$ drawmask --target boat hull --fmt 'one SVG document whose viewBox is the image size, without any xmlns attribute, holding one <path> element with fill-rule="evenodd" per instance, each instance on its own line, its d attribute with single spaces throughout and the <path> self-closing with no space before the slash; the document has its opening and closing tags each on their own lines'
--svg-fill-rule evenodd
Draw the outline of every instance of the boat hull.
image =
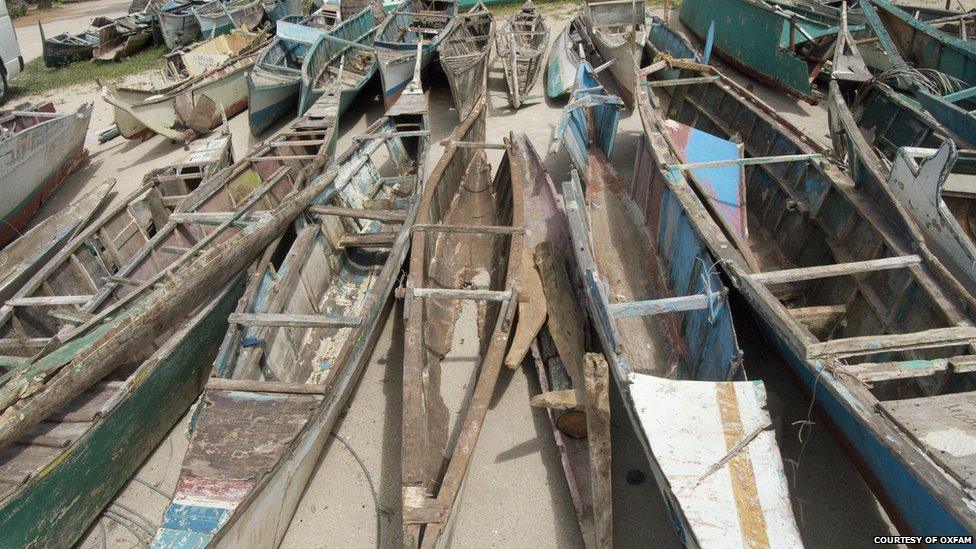
<svg viewBox="0 0 976 549">
<path fill-rule="evenodd" d="M 68 174 L 72 172 L 85 154 L 84 141 L 92 111 L 92 104 L 80 108 L 76 113 L 44 121 L 13 136 L 0 143 L 0 181 L 4 182 L 0 190 L 0 217 L 2 221 L 0 228 L 0 246 L 17 237 L 43 202 L 47 200 Z"/>
<path fill-rule="evenodd" d="M 293 115 L 297 110 L 298 100 L 301 87 L 301 78 L 297 74 L 292 81 L 283 81 L 270 85 L 264 85 L 255 82 L 253 73 L 248 79 L 248 117 L 251 134 L 256 137 L 260 135 L 290 111 Z"/>
<path fill-rule="evenodd" d="M 201 31 L 199 23 L 197 19 L 193 13 L 179 14 L 172 14 L 164 12 L 157 13 L 160 30 L 167 48 L 173 50 L 192 43 L 199 39 L 201 35 Z"/>
<path fill-rule="evenodd" d="M 209 374 L 208 352 L 218 346 L 226 329 L 227 319 L 243 289 L 239 278 L 182 330 L 153 355 L 160 361 L 150 366 L 144 377 L 138 377 L 137 386 L 123 399 L 62 458 L 35 482 L 0 508 L 0 539 L 4 546 L 67 546 L 77 540 L 165 436 L 199 394 Z M 58 513 L 37 513 L 38 509 L 58 510 Z M 152 358 L 142 366 L 153 363 Z"/>
<path fill-rule="evenodd" d="M 264 8 L 259 0 L 245 6 L 211 14 L 201 14 L 198 10 L 194 12 L 202 37 L 209 38 L 226 34 L 237 28 L 242 28 L 248 30 L 253 30 L 259 26 L 264 16 Z"/>
<path fill-rule="evenodd" d="M 391 47 L 377 43 L 373 45 L 377 51 L 379 70 L 381 78 L 385 107 L 390 108 L 396 101 L 412 79 L 416 62 L 416 54 L 384 60 L 384 53 L 395 52 L 416 51 L 416 45 L 406 45 L 402 47 Z M 436 55 L 436 49 L 425 45 L 422 54 L 420 65 L 421 71 L 429 65 Z"/>
<path fill-rule="evenodd" d="M 567 27 L 558 35 L 552 47 L 546 71 L 546 94 L 549 99 L 557 99 L 566 95 L 571 91 L 578 69 L 579 62 L 568 53 L 568 34 L 569 22 Z"/>
</svg>

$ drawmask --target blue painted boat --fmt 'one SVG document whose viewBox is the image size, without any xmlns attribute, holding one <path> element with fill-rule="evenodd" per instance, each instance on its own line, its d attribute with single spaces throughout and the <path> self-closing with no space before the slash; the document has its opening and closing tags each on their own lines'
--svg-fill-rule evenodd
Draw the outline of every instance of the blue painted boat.
<svg viewBox="0 0 976 549">
<path fill-rule="evenodd" d="M 611 95 L 597 79 L 594 70 L 587 61 L 581 61 L 577 69 L 576 80 L 571 93 L 569 103 L 564 107 L 562 115 L 554 130 L 554 138 L 550 148 L 550 153 L 557 153 L 560 143 L 566 149 L 573 164 L 579 172 L 584 181 L 602 177 L 598 171 L 609 166 L 608 162 L 590 162 L 594 154 L 605 160 L 612 156 L 623 101 L 618 97 Z"/>
<path fill-rule="evenodd" d="M 374 44 L 380 72 L 385 106 L 390 107 L 413 77 L 414 67 L 420 43 L 421 69 L 426 68 L 435 56 L 439 45 L 452 24 L 458 8 L 453 0 L 404 0 L 384 21 L 377 32 Z"/>
<path fill-rule="evenodd" d="M 826 158 L 826 151 L 749 92 L 708 66 L 691 73 L 705 78 L 675 86 L 665 111 L 647 87 L 641 91 L 640 111 L 649 146 L 647 166 L 629 192 L 666 187 L 689 213 L 694 229 L 750 308 L 764 331 L 843 440 L 888 513 L 911 534 L 967 535 L 976 530 L 972 467 L 976 460 L 976 428 L 973 424 L 976 338 L 976 304 L 926 246 L 924 236 L 905 214 L 878 202 Z M 744 236 L 734 237 L 720 221 L 720 212 L 705 197 L 708 189 L 699 183 L 667 128 L 677 124 L 742 144 L 748 225 Z"/>
<path fill-rule="evenodd" d="M 687 39 L 667 25 L 661 17 L 647 13 L 647 35 L 644 44 L 644 65 L 650 64 L 662 54 L 666 54 L 672 58 L 690 60 L 701 63 L 701 56 L 697 50 Z M 657 72 L 658 77 L 664 79 L 674 79 L 679 77 L 680 69 L 667 69 Z"/>
<path fill-rule="evenodd" d="M 299 103 L 299 114 L 303 113 L 324 94 L 333 97 L 329 102 L 335 110 L 336 120 L 342 115 L 361 90 L 376 72 L 376 53 L 372 47 L 376 29 L 371 8 L 364 8 L 359 14 L 342 22 L 331 30 L 321 35 L 310 49 L 302 68 L 302 82 Z"/>
<path fill-rule="evenodd" d="M 602 59 L 589 39 L 583 19 L 578 16 L 570 20 L 562 32 L 557 36 L 549 55 L 546 73 L 546 94 L 549 99 L 557 99 L 570 93 L 575 82 L 580 63 L 585 60 L 596 66 L 602 65 Z"/>
<path fill-rule="evenodd" d="M 257 137 L 287 113 L 296 114 L 301 85 L 301 69 L 307 55 L 314 43 L 328 29 L 313 26 L 314 19 L 305 19 L 299 23 L 291 22 L 286 19 L 277 23 L 275 38 L 257 58 L 252 71 L 248 75 L 248 118 L 251 134 Z"/>
</svg>

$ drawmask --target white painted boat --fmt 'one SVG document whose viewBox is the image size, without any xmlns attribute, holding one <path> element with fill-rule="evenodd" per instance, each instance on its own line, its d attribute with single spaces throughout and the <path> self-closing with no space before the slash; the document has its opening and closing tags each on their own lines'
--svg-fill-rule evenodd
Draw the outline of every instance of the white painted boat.
<svg viewBox="0 0 976 549">
<path fill-rule="evenodd" d="M 585 25 L 581 16 L 577 16 L 567 22 L 565 27 L 555 40 L 548 58 L 546 73 L 546 94 L 549 99 L 558 99 L 570 93 L 575 83 L 580 63 L 584 60 L 588 60 L 593 67 L 601 66 L 602 62 L 587 34 Z"/>
<path fill-rule="evenodd" d="M 199 24 L 192 11 L 197 7 L 201 7 L 207 4 L 209 0 L 171 0 L 155 10 L 161 33 L 168 49 L 172 51 L 183 46 L 191 44 L 200 38 L 200 29 Z"/>
<path fill-rule="evenodd" d="M 384 21 L 377 32 L 374 44 L 379 65 L 385 105 L 389 107 L 393 105 L 400 94 L 412 79 L 419 44 L 421 43 L 421 69 L 425 68 L 435 56 L 437 48 L 452 24 L 457 8 L 454 0 L 404 0 Z"/>
<path fill-rule="evenodd" d="M 630 110 L 634 105 L 636 78 L 635 73 L 640 67 L 646 34 L 645 23 L 645 6 L 643 2 L 634 1 L 622 3 L 618 0 L 587 0 L 584 5 L 583 19 L 593 45 L 605 61 L 613 61 L 608 70 L 616 82 L 619 94 Z"/>
<path fill-rule="evenodd" d="M 57 113 L 52 103 L 39 104 L 23 104 L 9 111 L 0 111 L 0 183 L 0 217 L 2 221 L 0 228 L 0 246 L 15 238 L 26 225 L 42 203 L 50 196 L 67 175 L 73 171 L 86 153 L 84 143 L 93 107 L 90 103 L 80 106 L 75 112 Z"/>
<path fill-rule="evenodd" d="M 257 29 L 264 19 L 265 12 L 261 0 L 239 0 L 226 3 L 219 1 L 215 1 L 193 11 L 199 25 L 201 35 L 205 38 L 210 38 L 229 33 L 234 29 L 251 30 Z"/>
</svg>

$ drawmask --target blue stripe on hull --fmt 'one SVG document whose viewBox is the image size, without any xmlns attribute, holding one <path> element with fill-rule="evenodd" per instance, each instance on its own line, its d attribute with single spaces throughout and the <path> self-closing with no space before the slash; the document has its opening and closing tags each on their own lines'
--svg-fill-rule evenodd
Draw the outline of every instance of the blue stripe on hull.
<svg viewBox="0 0 976 549">
<path fill-rule="evenodd" d="M 295 114 L 298 102 L 298 89 L 296 88 L 295 92 L 286 98 L 259 110 L 252 110 L 249 105 L 248 116 L 250 130 L 252 135 L 256 137 L 260 135 L 279 120 L 289 111 Z"/>
<path fill-rule="evenodd" d="M 802 383 L 806 391 L 814 394 L 816 404 L 826 412 L 837 431 L 843 434 L 846 441 L 858 454 L 863 465 L 867 466 L 889 502 L 894 505 L 901 520 L 917 535 L 969 535 L 961 523 L 956 520 L 908 470 L 900 460 L 873 435 L 831 391 L 825 388 L 822 378 L 818 383 L 816 374 L 808 368 L 804 359 L 796 356 L 760 316 L 756 315 L 763 332 L 787 361 Z"/>
</svg>

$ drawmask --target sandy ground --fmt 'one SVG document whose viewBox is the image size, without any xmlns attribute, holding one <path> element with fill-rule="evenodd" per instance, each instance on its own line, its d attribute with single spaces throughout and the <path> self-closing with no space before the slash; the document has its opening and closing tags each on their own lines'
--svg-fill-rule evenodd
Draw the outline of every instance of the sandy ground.
<svg viewBox="0 0 976 549">
<path fill-rule="evenodd" d="M 364 471 L 351 451 L 333 439 L 327 447 L 282 545 L 287 548 L 390 546 L 399 541 L 399 470 L 402 337 L 401 308 L 396 306 L 347 409 L 334 430 L 364 462 Z M 533 371 L 505 371 L 499 381 L 470 469 L 454 534 L 455 546 L 583 547 L 545 413 L 529 408 L 530 397 L 540 391 Z M 869 545 L 871 538 L 894 530 L 847 457 L 790 376 L 786 364 L 770 349 L 743 308 L 737 307 L 736 325 L 750 378 L 764 380 L 772 400 L 779 403 L 778 434 L 797 519 L 805 543 L 812 547 Z M 157 136 L 144 142 L 129 142 L 120 138 L 103 145 L 97 143 L 97 133 L 112 122 L 112 114 L 94 86 L 81 86 L 48 94 L 63 110 L 90 100 L 96 103 L 88 138 L 90 161 L 66 180 L 36 219 L 57 211 L 81 193 L 108 178 L 117 179 L 116 200 L 138 185 L 147 170 L 174 162 L 184 149 Z M 614 512 L 614 534 L 618 547 L 678 545 L 649 472 L 645 459 L 614 390 L 612 397 Z M 159 522 L 175 484 L 187 442 L 186 417 L 173 430 L 112 505 L 115 512 L 136 517 L 145 539 Z M 487 141 L 498 142 L 510 131 L 525 132 L 544 155 L 562 105 L 550 105 L 540 100 L 514 113 L 507 105 L 500 66 L 496 62 L 489 77 L 491 104 Z M 820 142 L 828 143 L 824 108 L 796 101 L 737 74 L 733 75 Z M 375 84 L 366 90 L 341 123 L 339 149 L 343 150 L 355 135 L 382 114 Z M 457 121 L 446 80 L 435 75 L 430 96 L 433 143 L 447 136 Z M 613 161 L 623 178 L 630 178 L 640 124 L 636 113 L 624 113 Z M 87 547 L 133 547 L 142 545 L 131 532 L 108 519 L 100 520 L 80 544 Z M 240 114 L 229 122 L 238 158 L 257 141 L 248 133 L 246 116 Z M 563 151 L 546 159 L 556 181 L 568 176 L 568 160 Z M 125 11 L 126 1 L 101 0 L 84 4 L 88 9 Z M 95 12 L 83 11 L 57 21 L 72 29 Z M 649 480 L 633 486 L 625 481 L 628 471 L 641 470 Z M 567 15 L 562 9 L 548 20 L 556 35 Z M 442 147 L 434 145 L 429 164 L 434 165 Z M 379 510 L 374 504 L 367 472 L 377 492 Z M 544 94 L 541 80 L 534 93 Z M 377 512 L 381 537 L 377 541 Z M 497 162 L 498 150 L 489 159 Z"/>
</svg>

